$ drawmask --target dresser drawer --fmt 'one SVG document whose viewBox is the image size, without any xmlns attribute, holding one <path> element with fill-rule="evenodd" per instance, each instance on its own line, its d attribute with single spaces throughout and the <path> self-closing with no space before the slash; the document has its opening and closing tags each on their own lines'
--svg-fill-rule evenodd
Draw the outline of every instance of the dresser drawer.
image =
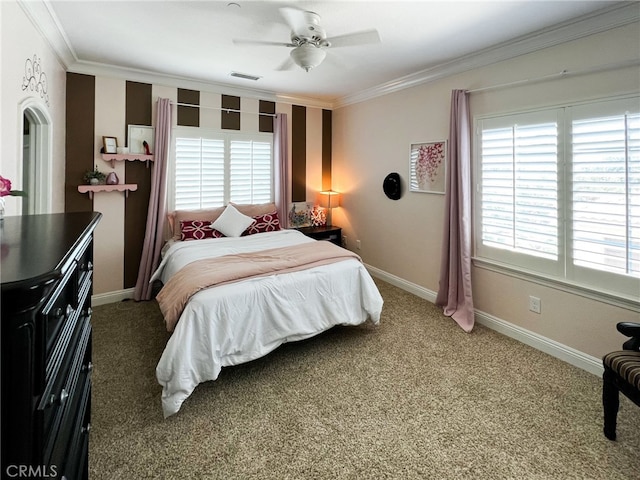
<svg viewBox="0 0 640 480">
<path fill-rule="evenodd" d="M 60 465 L 50 460 L 56 449 L 65 449 L 70 439 L 73 420 L 77 413 L 78 397 L 82 395 L 88 381 L 91 369 L 90 360 L 91 351 L 90 346 L 91 326 L 89 317 L 83 316 L 76 322 L 76 327 L 72 335 L 69 347 L 62 361 L 57 374 L 47 385 L 37 411 L 43 425 L 43 459 L 51 464 Z"/>
<path fill-rule="evenodd" d="M 43 330 L 41 335 L 45 343 L 45 359 L 48 364 L 50 361 L 57 341 L 60 336 L 64 326 L 74 315 L 78 306 L 75 279 L 75 265 L 72 265 L 66 272 L 54 291 L 51 295 L 49 300 L 42 311 L 43 320 L 41 324 Z"/>
<path fill-rule="evenodd" d="M 49 384 L 62 368 L 61 363 L 69 348 L 74 345 L 72 338 L 79 316 L 90 316 L 91 274 L 85 275 L 82 284 L 77 285 L 77 269 L 73 269 L 69 275 L 65 276 L 62 288 L 56 290 L 49 303 L 43 311 L 43 319 L 44 331 L 42 335 L 46 344 L 46 355 L 44 359 L 45 383 Z"/>
<path fill-rule="evenodd" d="M 82 290 L 87 285 L 91 286 L 91 279 L 93 270 L 92 251 L 89 247 L 91 244 L 91 239 L 87 239 L 83 245 L 82 244 L 76 257 L 76 276 L 78 299 L 80 305 L 82 301 Z"/>
<path fill-rule="evenodd" d="M 88 448 L 90 425 L 91 372 L 92 368 L 90 360 L 91 355 L 88 351 L 83 363 L 78 381 L 77 393 L 71 406 L 68 418 L 63 419 L 63 426 L 60 431 L 69 427 L 69 436 L 63 435 L 59 436 L 60 445 L 68 444 L 66 449 L 56 447 L 52 456 L 52 462 L 61 466 L 62 476 L 69 480 L 87 478 L 88 474 Z"/>
<path fill-rule="evenodd" d="M 77 310 L 83 308 L 85 301 L 90 295 L 93 267 L 92 260 L 91 238 L 88 238 L 79 248 L 74 258 L 66 265 L 63 277 L 56 287 L 42 311 L 43 318 L 44 318 L 42 335 L 45 340 L 46 361 L 48 365 L 52 363 L 52 355 L 56 354 L 55 348 L 63 332 L 65 323 L 72 321 L 73 317 L 77 315 Z"/>
</svg>

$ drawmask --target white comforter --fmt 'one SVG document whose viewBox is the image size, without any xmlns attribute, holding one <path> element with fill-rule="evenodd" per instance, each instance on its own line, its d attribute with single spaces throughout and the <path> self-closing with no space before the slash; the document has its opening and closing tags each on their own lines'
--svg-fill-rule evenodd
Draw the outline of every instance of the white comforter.
<svg viewBox="0 0 640 480">
<path fill-rule="evenodd" d="M 199 292 L 192 297 L 181 316 L 156 368 L 156 376 L 163 388 L 162 405 L 165 418 L 179 411 L 182 404 L 199 383 L 217 378 L 223 366 L 236 365 L 264 356 L 283 343 L 308 338 L 337 325 L 358 325 L 370 318 L 375 325 L 379 322 L 383 301 L 375 284 L 361 262 L 351 259 L 302 271 L 251 279 L 210 288 Z M 199 259 L 237 253 L 243 253 L 315 241 L 294 230 L 283 230 L 244 237 L 178 242 L 169 248 L 152 280 L 159 279 L 165 282 L 183 266 Z"/>
</svg>

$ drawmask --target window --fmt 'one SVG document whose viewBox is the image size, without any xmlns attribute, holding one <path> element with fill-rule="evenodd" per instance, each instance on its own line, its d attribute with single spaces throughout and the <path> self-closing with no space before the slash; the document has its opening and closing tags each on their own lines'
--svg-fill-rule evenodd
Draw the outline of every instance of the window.
<svg viewBox="0 0 640 480">
<path fill-rule="evenodd" d="M 221 206 L 231 202 L 249 204 L 273 202 L 273 175 L 272 134 L 263 134 L 247 135 L 213 132 L 206 132 L 201 129 L 180 128 L 174 131 L 175 143 L 174 197 L 173 205 L 174 209 L 195 209 Z"/>
<path fill-rule="evenodd" d="M 477 170 L 478 186 L 476 196 L 476 254 L 478 258 L 576 285 L 636 299 L 640 290 L 640 108 L 638 97 L 629 99 L 606 101 L 518 114 L 478 118 L 477 123 Z"/>
</svg>

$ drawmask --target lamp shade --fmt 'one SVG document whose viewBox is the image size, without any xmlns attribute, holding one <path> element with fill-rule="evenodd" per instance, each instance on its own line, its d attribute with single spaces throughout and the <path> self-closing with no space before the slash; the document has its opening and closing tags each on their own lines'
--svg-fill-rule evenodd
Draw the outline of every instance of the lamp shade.
<svg viewBox="0 0 640 480">
<path fill-rule="evenodd" d="M 327 53 L 322 49 L 313 45 L 305 43 L 291 50 L 290 55 L 294 62 L 303 69 L 308 72 L 311 69 L 321 64 Z"/>
<path fill-rule="evenodd" d="M 318 199 L 319 206 L 325 208 L 329 208 L 329 209 L 337 207 L 340 205 L 340 193 L 332 190 L 328 190 L 319 192 Z"/>
</svg>

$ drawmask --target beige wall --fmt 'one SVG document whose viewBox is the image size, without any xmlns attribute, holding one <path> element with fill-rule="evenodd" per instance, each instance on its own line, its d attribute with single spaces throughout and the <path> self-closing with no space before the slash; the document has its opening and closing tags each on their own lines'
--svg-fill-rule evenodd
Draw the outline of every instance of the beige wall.
<svg viewBox="0 0 640 480">
<path fill-rule="evenodd" d="M 356 238 L 362 242 L 360 253 L 366 263 L 430 292 L 438 290 L 444 199 L 441 195 L 406 192 L 409 168 L 409 147 L 411 143 L 446 139 L 448 135 L 449 104 L 451 89 L 473 89 L 552 74 L 566 69 L 570 72 L 640 58 L 640 25 L 637 23 L 423 85 L 334 110 L 333 125 L 333 183 L 336 190 L 344 192 L 342 206 L 334 212 L 334 223 L 343 227 L 350 248 L 354 249 Z M 517 326 L 595 357 L 620 347 L 623 337 L 614 330 L 618 321 L 638 321 L 638 313 L 516 278 L 474 267 L 473 278 L 475 308 L 480 312 Z M 638 91 L 640 87 L 639 69 L 635 67 L 578 76 L 569 75 L 562 79 L 471 94 L 471 115 L 512 111 Z M 381 188 L 384 177 L 395 170 L 401 175 L 405 188 L 404 196 L 398 201 L 387 200 Z M 542 312 L 539 316 L 528 311 L 529 294 L 542 298 Z"/>
<path fill-rule="evenodd" d="M 60 212 L 64 211 L 65 131 L 65 70 L 52 50 L 15 1 L 0 1 L 0 174 L 11 180 L 14 189 L 21 189 L 22 165 L 22 118 L 20 105 L 30 102 L 32 106 L 44 112 L 51 119 L 51 142 L 52 162 L 50 179 L 52 187 L 51 212 Z M 35 55 L 41 70 L 46 76 L 46 99 L 37 91 L 22 87 L 26 75 L 25 64 L 28 59 L 33 60 Z M 19 197 L 6 197 L 6 215 L 21 214 L 21 203 Z"/>
<path fill-rule="evenodd" d="M 125 207 L 125 197 L 120 191 L 94 195 L 93 207 L 95 211 L 100 212 L 103 216 L 95 231 L 94 240 L 94 293 L 100 293 L 121 290 L 124 273 L 123 255 L 124 247 L 124 227 L 123 223 Z M 119 145 L 124 145 L 125 135 L 124 129 L 125 119 L 125 84 L 124 80 L 105 77 L 95 77 L 95 131 L 117 137 Z M 124 162 L 116 162 L 113 169 L 104 162 L 99 153 L 103 143 L 101 134 L 96 134 L 94 141 L 94 163 L 101 172 L 115 172 L 121 183 L 126 183 Z"/>
</svg>

